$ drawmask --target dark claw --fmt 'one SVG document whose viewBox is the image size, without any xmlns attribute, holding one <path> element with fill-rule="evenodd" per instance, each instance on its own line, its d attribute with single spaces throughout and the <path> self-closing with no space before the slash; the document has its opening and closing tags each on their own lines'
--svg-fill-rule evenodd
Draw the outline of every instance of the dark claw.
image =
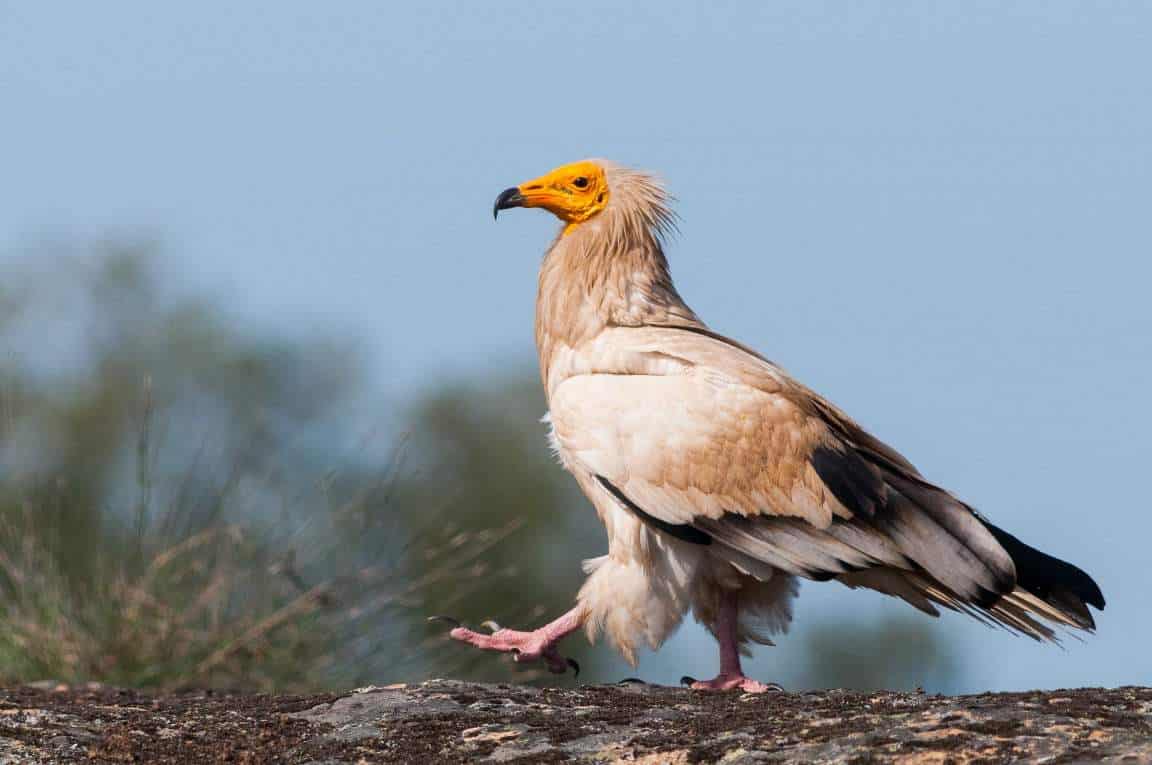
<svg viewBox="0 0 1152 765">
<path fill-rule="evenodd" d="M 431 623 L 436 622 L 442 622 L 450 624 L 455 628 L 463 627 L 463 625 L 460 621 L 452 617 L 440 615 L 435 615 L 427 617 L 427 622 Z"/>
<path fill-rule="evenodd" d="M 680 680 L 680 684 L 686 686 L 690 686 L 696 683 L 697 681 L 696 679 L 690 676 L 684 675 Z"/>
<path fill-rule="evenodd" d="M 578 677 L 580 673 L 580 667 L 579 663 L 575 660 L 571 658 L 566 658 L 567 665 L 572 668 L 574 673 L 574 677 Z"/>
</svg>

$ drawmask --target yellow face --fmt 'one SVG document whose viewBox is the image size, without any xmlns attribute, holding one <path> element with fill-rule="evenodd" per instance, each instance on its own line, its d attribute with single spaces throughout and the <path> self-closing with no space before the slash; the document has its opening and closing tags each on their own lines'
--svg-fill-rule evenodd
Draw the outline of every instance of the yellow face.
<svg viewBox="0 0 1152 765">
<path fill-rule="evenodd" d="M 517 207 L 542 207 L 569 224 L 584 222 L 600 212 L 608 203 L 609 191 L 603 169 L 596 163 L 589 161 L 581 161 L 557 168 L 538 178 L 508 189 L 500 194 L 494 207 L 494 216 L 502 209 Z"/>
</svg>

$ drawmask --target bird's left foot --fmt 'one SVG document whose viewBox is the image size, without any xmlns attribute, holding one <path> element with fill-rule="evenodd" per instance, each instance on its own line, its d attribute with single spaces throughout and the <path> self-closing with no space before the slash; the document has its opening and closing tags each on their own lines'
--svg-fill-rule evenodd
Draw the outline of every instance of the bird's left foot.
<svg viewBox="0 0 1152 765">
<path fill-rule="evenodd" d="M 430 617 L 429 621 L 444 621 L 454 625 L 448 635 L 453 639 L 486 650 L 512 654 L 516 663 L 542 660 L 552 674 L 564 674 L 570 667 L 578 677 L 580 670 L 579 664 L 573 659 L 561 655 L 556 647 L 559 637 L 550 625 L 534 631 L 520 631 L 503 628 L 491 621 L 484 622 L 482 626 L 490 630 L 490 634 L 474 631 L 462 625 L 456 620 L 449 617 Z"/>
<path fill-rule="evenodd" d="M 747 693 L 781 692 L 784 688 L 774 683 L 766 684 L 746 677 L 741 674 L 722 674 L 711 680 L 698 681 L 688 676 L 682 678 L 681 683 L 695 690 L 740 690 Z"/>
</svg>

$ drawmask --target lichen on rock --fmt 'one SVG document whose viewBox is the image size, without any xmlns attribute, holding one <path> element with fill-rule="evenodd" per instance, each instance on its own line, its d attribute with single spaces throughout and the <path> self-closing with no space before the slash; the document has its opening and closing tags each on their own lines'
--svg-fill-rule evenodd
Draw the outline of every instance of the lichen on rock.
<svg viewBox="0 0 1152 765">
<path fill-rule="evenodd" d="M 1136 687 L 1023 692 L 950 697 L 915 693 L 830 691 L 768 694 L 710 693 L 637 683 L 548 689 L 435 680 L 420 684 L 365 688 L 342 695 L 294 696 L 243 695 L 203 692 L 157 695 L 97 686 L 26 686 L 0 691 L 0 763 L 135 762 L 350 763 L 565 762 L 690 763 L 809 762 L 813 763 L 1058 762 L 1113 761 L 1152 763 L 1152 689 Z"/>
</svg>

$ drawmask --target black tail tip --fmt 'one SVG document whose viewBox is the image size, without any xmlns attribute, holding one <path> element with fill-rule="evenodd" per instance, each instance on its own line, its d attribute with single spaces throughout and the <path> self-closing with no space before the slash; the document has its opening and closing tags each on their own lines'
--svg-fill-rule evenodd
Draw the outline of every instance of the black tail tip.
<svg viewBox="0 0 1152 765">
<path fill-rule="evenodd" d="M 1017 585 L 1038 598 L 1073 611 L 1080 611 L 1090 629 L 1094 623 L 1084 604 L 1090 605 L 1098 610 L 1104 610 L 1106 602 L 1101 590 L 1091 576 L 1077 566 L 1042 552 L 1022 542 L 1017 538 L 981 518 L 982 522 L 1009 554 L 1015 564 L 1017 572 Z M 1080 609 L 1074 608 L 1079 603 Z"/>
</svg>

